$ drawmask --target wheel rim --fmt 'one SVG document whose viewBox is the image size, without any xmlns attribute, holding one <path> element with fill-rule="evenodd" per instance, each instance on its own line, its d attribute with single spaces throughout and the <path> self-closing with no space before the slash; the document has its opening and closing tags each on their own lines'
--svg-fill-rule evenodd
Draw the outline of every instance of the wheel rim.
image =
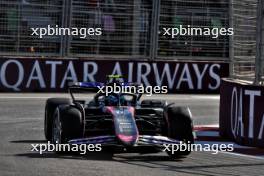
<svg viewBox="0 0 264 176">
<path fill-rule="evenodd" d="M 57 143 L 61 143 L 61 125 L 59 115 L 59 111 L 57 108 L 55 115 L 55 116 L 53 124 L 52 137 L 52 141 L 54 144 Z"/>
</svg>

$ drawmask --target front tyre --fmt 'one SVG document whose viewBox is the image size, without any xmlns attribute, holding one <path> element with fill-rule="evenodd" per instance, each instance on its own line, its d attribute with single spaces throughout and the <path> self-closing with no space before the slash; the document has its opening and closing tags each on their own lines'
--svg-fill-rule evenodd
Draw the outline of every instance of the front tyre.
<svg viewBox="0 0 264 176">
<path fill-rule="evenodd" d="M 194 142 L 193 130 L 192 117 L 190 111 L 188 107 L 170 107 L 167 109 L 168 125 L 168 137 L 172 138 L 173 139 L 181 141 L 184 144 L 193 144 Z M 176 158 L 185 156 L 190 155 L 191 151 L 188 147 L 184 150 L 178 150 L 173 152 L 171 151 L 167 151 L 168 155 L 173 158 Z"/>
<path fill-rule="evenodd" d="M 49 141 L 53 140 L 52 139 L 52 131 L 53 123 L 54 119 L 53 119 L 55 111 L 58 106 L 68 104 L 68 105 L 71 104 L 71 100 L 67 98 L 50 98 L 46 101 L 45 110 L 44 128 L 45 138 Z"/>
<path fill-rule="evenodd" d="M 73 139 L 82 138 L 84 135 L 84 122 L 82 116 L 82 114 L 79 109 L 69 105 L 64 105 L 57 107 L 54 114 L 52 132 L 52 143 L 55 144 L 67 144 L 69 140 Z M 55 151 L 58 153 L 64 153 L 68 151 L 66 151 Z"/>
</svg>

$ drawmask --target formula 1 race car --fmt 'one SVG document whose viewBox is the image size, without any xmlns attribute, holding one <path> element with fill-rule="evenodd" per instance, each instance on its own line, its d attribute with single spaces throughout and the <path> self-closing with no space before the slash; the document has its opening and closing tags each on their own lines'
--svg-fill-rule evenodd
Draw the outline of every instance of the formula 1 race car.
<svg viewBox="0 0 264 176">
<path fill-rule="evenodd" d="M 134 93 L 108 93 L 97 92 L 92 100 L 81 100 L 76 98 L 75 93 L 79 91 L 85 91 L 89 92 L 91 89 L 95 89 L 103 85 L 112 86 L 114 81 L 122 86 L 127 86 L 127 83 L 121 83 L 115 79 L 112 83 L 108 82 L 104 84 L 93 82 L 80 82 L 72 84 L 68 89 L 72 99 L 64 98 L 50 98 L 46 101 L 45 114 L 45 123 L 44 127 L 46 139 L 53 143 L 66 144 L 100 144 L 104 147 L 112 146 L 126 152 L 136 152 L 140 153 L 159 152 L 163 150 L 165 144 L 178 144 L 181 142 L 192 144 L 194 140 L 192 120 L 190 111 L 188 107 L 178 107 L 161 100 L 150 99 L 144 100 L 140 100 L 142 94 Z M 191 151 L 187 149 L 175 151 L 167 150 L 168 155 L 174 158 L 188 155 Z M 81 97 L 85 96 L 82 92 Z"/>
</svg>

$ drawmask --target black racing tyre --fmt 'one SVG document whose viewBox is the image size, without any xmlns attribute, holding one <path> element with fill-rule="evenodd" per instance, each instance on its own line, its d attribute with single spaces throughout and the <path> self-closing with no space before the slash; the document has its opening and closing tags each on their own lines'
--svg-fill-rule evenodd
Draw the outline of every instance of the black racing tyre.
<svg viewBox="0 0 264 176">
<path fill-rule="evenodd" d="M 69 140 L 74 139 L 83 138 L 84 134 L 84 124 L 83 120 L 82 113 L 80 110 L 73 106 L 69 105 L 59 105 L 61 106 L 57 107 L 54 114 L 52 132 L 52 143 L 55 144 L 67 144 Z M 58 153 L 67 153 L 67 151 L 55 151 Z"/>
<path fill-rule="evenodd" d="M 189 144 L 193 144 L 194 142 L 193 129 L 192 119 L 190 111 L 188 107 L 170 107 L 167 109 L 168 121 L 168 137 L 181 141 L 184 143 Z M 167 151 L 168 155 L 173 158 L 176 158 L 189 155 L 192 151 L 187 149 L 182 151 L 178 150 L 173 153 L 171 151 Z"/>
<path fill-rule="evenodd" d="M 52 130 L 53 116 L 56 108 L 60 105 L 67 104 L 71 104 L 71 100 L 67 98 L 50 98 L 46 101 L 45 110 L 44 127 L 44 131 L 46 140 L 51 141 L 52 135 Z"/>
</svg>

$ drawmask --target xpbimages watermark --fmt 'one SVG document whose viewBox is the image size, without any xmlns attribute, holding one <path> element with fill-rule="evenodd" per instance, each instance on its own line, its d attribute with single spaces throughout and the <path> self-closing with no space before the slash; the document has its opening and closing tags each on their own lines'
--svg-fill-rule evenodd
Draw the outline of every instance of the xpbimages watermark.
<svg viewBox="0 0 264 176">
<path fill-rule="evenodd" d="M 210 36 L 213 38 L 217 38 L 220 36 L 229 36 L 234 35 L 234 29 L 232 28 L 220 28 L 198 27 L 193 27 L 190 25 L 185 26 L 181 25 L 177 28 L 162 28 L 162 32 L 159 32 L 164 36 L 168 36 L 172 38 L 176 38 L 178 36 Z"/>
<path fill-rule="evenodd" d="M 234 151 L 234 145 L 232 144 L 217 144 L 219 143 L 213 144 L 191 144 L 190 142 L 186 143 L 185 143 L 181 141 L 180 142 L 179 144 L 164 144 L 163 147 L 164 147 L 163 151 L 166 152 L 170 152 L 173 154 L 178 151 L 193 151 L 198 152 L 196 151 L 205 152 L 212 152 L 212 154 L 217 154 L 220 152 L 230 152 Z"/>
<path fill-rule="evenodd" d="M 83 39 L 88 37 L 89 36 L 98 36 L 102 35 L 102 28 L 74 28 L 76 27 L 68 28 L 64 28 L 60 27 L 57 25 L 55 25 L 55 28 L 49 25 L 45 28 L 31 28 L 32 32 L 31 35 L 34 36 L 38 36 L 39 38 L 43 38 L 43 36 L 61 36 L 65 35 L 70 36 L 78 36 Z"/>
<path fill-rule="evenodd" d="M 121 85 L 114 83 L 113 85 L 109 86 L 97 86 L 99 90 L 98 91 L 97 93 L 102 93 L 106 94 L 106 96 L 113 93 L 118 94 L 122 93 L 139 94 L 146 94 L 146 96 L 151 96 L 154 94 L 164 94 L 168 93 L 168 87 L 166 86 L 147 86 L 145 87 L 142 85 L 135 86 L 131 85 L 127 86 Z"/>
<path fill-rule="evenodd" d="M 60 144 L 57 142 L 54 144 L 49 141 L 47 142 L 49 143 L 35 144 L 31 144 L 31 151 L 34 152 L 39 152 L 37 153 L 42 154 L 45 152 L 79 152 L 79 153 L 84 155 L 88 152 L 98 152 L 102 151 L 102 147 L 101 144 Z"/>
</svg>

